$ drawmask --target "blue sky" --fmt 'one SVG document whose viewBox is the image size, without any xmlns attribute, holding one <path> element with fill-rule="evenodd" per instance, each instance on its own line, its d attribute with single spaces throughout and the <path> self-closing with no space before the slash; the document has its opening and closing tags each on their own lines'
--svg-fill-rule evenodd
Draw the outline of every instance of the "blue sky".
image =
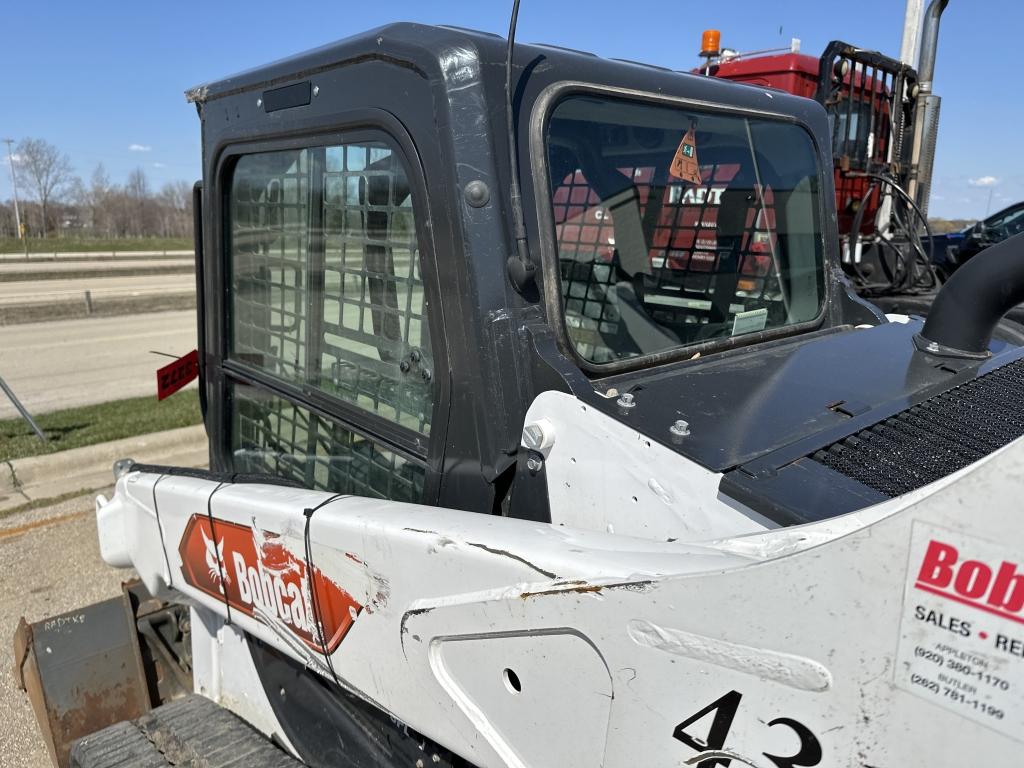
<svg viewBox="0 0 1024 768">
<path fill-rule="evenodd" d="M 184 89 L 392 21 L 403 20 L 454 24 L 505 34 L 511 2 L 452 0 L 364 2 L 282 2 L 217 0 L 161 2 L 39 0 L 33 3 L 11 3 L 3 10 L 0 52 L 0 138 L 42 137 L 65 150 L 84 179 L 100 161 L 118 183 L 135 167 L 144 167 L 153 188 L 173 179 L 195 180 L 199 173 L 199 124 L 193 107 L 182 98 Z M 901 0 L 860 0 L 856 3 L 827 0 L 718 0 L 700 3 L 660 0 L 562 2 L 522 0 L 518 38 L 525 42 L 545 42 L 677 68 L 694 66 L 702 28 L 721 28 L 724 45 L 743 51 L 788 44 L 791 37 L 801 38 L 803 51 L 818 55 L 833 37 L 898 56 L 905 3 Z M 1024 106 L 1007 87 L 1015 71 L 1024 4 L 1007 0 L 952 0 L 943 18 L 935 89 L 943 98 L 932 215 L 951 217 L 982 217 L 992 194 L 992 210 L 1024 198 L 1024 161 L 1018 137 Z M 0 200 L 11 197 L 6 163 L 0 178 Z M 999 180 L 988 186 L 978 184 L 987 177 Z"/>
</svg>

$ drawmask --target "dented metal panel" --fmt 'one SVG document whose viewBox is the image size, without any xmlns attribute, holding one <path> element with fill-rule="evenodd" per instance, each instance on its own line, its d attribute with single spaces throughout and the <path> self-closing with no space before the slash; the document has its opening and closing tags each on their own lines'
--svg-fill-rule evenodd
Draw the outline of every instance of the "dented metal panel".
<svg viewBox="0 0 1024 768">
<path fill-rule="evenodd" d="M 1024 604 L 1024 570 L 1019 555 L 1024 529 L 1016 501 L 1024 489 L 1024 443 L 1019 442 L 937 483 L 870 509 L 805 526 L 701 542 L 661 542 L 604 532 L 354 497 L 340 498 L 317 511 L 310 523 L 311 564 L 363 606 L 329 660 L 283 620 L 275 589 L 256 590 L 260 610 L 231 612 L 231 623 L 332 680 L 481 768 L 548 765 L 546 755 L 578 755 L 603 766 L 676 765 L 731 759 L 759 768 L 777 765 L 1014 765 L 1024 729 L 1016 699 L 1024 689 Z M 217 491 L 216 520 L 250 527 L 305 562 L 304 511 L 327 498 L 323 493 L 268 486 L 233 485 Z M 164 475 L 155 490 L 175 591 L 162 584 L 163 563 L 140 558 L 135 565 L 152 586 L 226 616 L 224 600 L 187 584 L 178 544 L 217 483 Z M 145 515 L 158 475 L 134 473 L 119 480 L 116 499 L 126 515 Z M 273 585 L 273 573 L 253 562 L 255 575 Z"/>
<path fill-rule="evenodd" d="M 547 442 L 543 450 L 552 523 L 665 541 L 698 541 L 714 537 L 736 536 L 778 527 L 763 516 L 718 493 L 722 475 L 696 463 L 636 429 L 565 393 L 550 391 L 539 394 L 526 414 L 526 429 L 544 422 Z"/>
</svg>

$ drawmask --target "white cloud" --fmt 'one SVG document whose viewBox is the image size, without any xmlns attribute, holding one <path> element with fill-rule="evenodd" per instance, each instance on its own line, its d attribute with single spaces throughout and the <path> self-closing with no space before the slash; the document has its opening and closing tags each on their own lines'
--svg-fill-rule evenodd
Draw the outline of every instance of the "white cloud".
<svg viewBox="0 0 1024 768">
<path fill-rule="evenodd" d="M 23 159 L 19 154 L 15 153 L 10 156 L 10 161 L 17 165 L 21 163 Z"/>
<path fill-rule="evenodd" d="M 997 185 L 1000 180 L 996 177 L 989 175 L 983 176 L 977 178 L 969 179 L 968 182 L 971 186 L 982 187 L 989 187 Z"/>
<path fill-rule="evenodd" d="M 144 145 L 135 143 L 129 145 L 128 150 L 134 152 L 147 152 L 151 151 L 152 147 L 148 145 Z"/>
<path fill-rule="evenodd" d="M 152 164 L 154 168 L 161 169 L 166 167 L 167 166 L 163 163 L 159 162 L 155 162 Z"/>
</svg>

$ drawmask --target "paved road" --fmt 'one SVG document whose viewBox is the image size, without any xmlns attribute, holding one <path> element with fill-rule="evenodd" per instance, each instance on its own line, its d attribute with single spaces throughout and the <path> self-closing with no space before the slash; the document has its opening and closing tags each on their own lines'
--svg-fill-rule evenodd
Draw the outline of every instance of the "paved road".
<svg viewBox="0 0 1024 768">
<path fill-rule="evenodd" d="M 128 259 L 167 258 L 181 258 L 194 259 L 194 251 L 190 250 L 146 251 L 118 251 L 39 253 L 31 253 L 27 260 L 23 252 L 12 252 L 0 254 L 0 262 L 8 261 L 15 262 L 35 262 L 59 260 L 70 261 L 90 261 L 103 259 L 112 260 Z"/>
<path fill-rule="evenodd" d="M 72 279 L 59 279 L 32 281 L 0 282 L 0 305 L 34 304 L 80 299 L 84 301 L 85 291 L 90 291 L 94 299 L 104 298 L 166 294 L 195 293 L 195 277 L 191 273 L 122 277 L 101 276 Z"/>
<path fill-rule="evenodd" d="M 94 272 L 98 274 L 115 270 L 133 270 L 178 269 L 190 271 L 194 269 L 194 258 L 152 258 L 150 259 L 126 259 L 86 262 L 48 261 L 30 262 L 20 262 L 0 261 L 0 281 L 8 273 L 45 272 Z"/>
<path fill-rule="evenodd" d="M 67 320 L 0 327 L 0 373 L 32 414 L 137 396 L 156 395 L 155 371 L 170 359 L 149 353 L 151 349 L 180 356 L 196 347 L 195 311 L 189 310 L 91 319 Z M 18 416 L 14 408 L 0 393 L 0 419 Z M 4 641 L 0 634 L 0 650 Z"/>
<path fill-rule="evenodd" d="M 0 590 L 0 768 L 51 768 L 30 706 L 24 694 L 16 688 L 13 672 L 12 638 L 19 619 L 23 614 L 30 623 L 119 594 L 121 581 L 131 578 L 131 571 L 111 569 L 100 560 L 91 496 L 72 500 L 47 508 L 0 519 L 0 567 L 4 588 Z"/>
</svg>

